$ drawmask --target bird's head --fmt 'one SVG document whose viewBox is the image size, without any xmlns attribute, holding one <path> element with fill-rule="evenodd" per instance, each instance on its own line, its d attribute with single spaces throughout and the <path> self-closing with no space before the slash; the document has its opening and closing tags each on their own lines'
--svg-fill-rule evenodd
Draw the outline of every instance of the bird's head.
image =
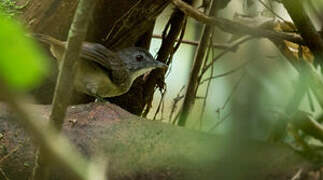
<svg viewBox="0 0 323 180">
<path fill-rule="evenodd" d="M 165 64 L 159 61 L 155 60 L 151 54 L 146 50 L 142 48 L 138 47 L 131 47 L 129 48 L 123 49 L 119 51 L 118 50 L 118 54 L 122 60 L 123 60 L 127 67 L 133 80 L 142 75 L 154 69 L 159 68 L 165 68 L 169 67 Z"/>
</svg>

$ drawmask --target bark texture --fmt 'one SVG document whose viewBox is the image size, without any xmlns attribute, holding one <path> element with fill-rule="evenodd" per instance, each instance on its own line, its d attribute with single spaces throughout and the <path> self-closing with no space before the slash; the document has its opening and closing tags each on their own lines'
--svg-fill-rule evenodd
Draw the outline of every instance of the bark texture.
<svg viewBox="0 0 323 180">
<path fill-rule="evenodd" d="M 131 114 L 112 104 L 95 103 L 97 104 L 78 105 L 70 107 L 62 131 L 84 156 L 89 158 L 101 155 L 108 163 L 108 176 L 112 179 L 224 179 L 232 166 L 230 158 L 223 156 L 228 138 L 207 134 L 157 122 L 145 120 Z M 23 129 L 13 121 L 14 115 L 4 104 L 0 104 L 0 130 L 1 134 L 0 145 L 0 180 L 5 176 L 11 179 L 20 180 L 29 178 L 34 164 L 35 146 Z M 311 167 L 311 164 L 283 144 L 271 144 L 250 140 L 250 156 L 246 156 L 248 160 L 241 169 L 248 175 L 249 179 L 290 179 L 300 167 L 304 170 Z M 36 114 L 48 118 L 51 106 L 43 105 L 30 105 Z M 53 179 L 70 179 L 69 173 L 56 166 Z"/>
</svg>

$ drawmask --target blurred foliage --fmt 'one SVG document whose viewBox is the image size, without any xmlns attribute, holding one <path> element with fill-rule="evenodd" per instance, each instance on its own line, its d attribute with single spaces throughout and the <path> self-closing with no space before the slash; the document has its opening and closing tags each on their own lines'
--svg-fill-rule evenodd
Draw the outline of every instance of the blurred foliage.
<svg viewBox="0 0 323 180">
<path fill-rule="evenodd" d="M 21 9 L 25 7 L 28 3 L 30 1 L 26 1 L 26 3 L 22 5 L 17 5 L 17 2 L 14 0 L 0 0 L 0 13 L 5 15 L 9 17 L 12 17 L 19 13 Z"/>
<path fill-rule="evenodd" d="M 311 0 L 315 6 L 319 8 L 323 8 L 323 2 L 320 0 Z"/>
<path fill-rule="evenodd" d="M 0 15 L 0 47 L 1 51 L 0 56 L 0 74 L 1 78 L 6 81 L 11 88 L 18 90 L 27 90 L 38 84 L 47 72 L 47 68 L 48 66 L 44 60 L 45 56 L 41 54 L 36 45 L 31 39 L 27 37 L 22 25 L 12 19 L 7 18 L 6 16 Z"/>
</svg>

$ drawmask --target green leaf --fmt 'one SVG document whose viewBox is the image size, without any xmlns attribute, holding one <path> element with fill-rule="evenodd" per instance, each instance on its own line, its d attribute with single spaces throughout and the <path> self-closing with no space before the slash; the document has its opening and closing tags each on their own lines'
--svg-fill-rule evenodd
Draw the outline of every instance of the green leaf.
<svg viewBox="0 0 323 180">
<path fill-rule="evenodd" d="M 1 15 L 0 16 L 0 78 L 7 82 L 10 88 L 17 90 L 27 90 L 31 88 L 40 83 L 43 78 L 47 73 L 48 65 L 46 62 L 46 57 L 42 54 L 37 46 L 32 39 L 27 37 L 22 25 L 12 19 L 7 18 Z"/>
</svg>

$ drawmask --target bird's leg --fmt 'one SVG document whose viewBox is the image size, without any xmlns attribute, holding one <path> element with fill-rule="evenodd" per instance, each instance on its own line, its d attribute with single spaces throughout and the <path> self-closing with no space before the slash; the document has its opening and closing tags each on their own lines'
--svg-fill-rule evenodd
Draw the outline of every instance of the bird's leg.
<svg viewBox="0 0 323 180">
<path fill-rule="evenodd" d="M 91 96 L 95 97 L 95 101 L 93 102 L 105 102 L 104 98 L 98 95 L 97 92 L 97 86 L 95 84 L 91 83 L 87 83 L 86 85 L 86 89 L 87 89 L 90 95 Z"/>
<path fill-rule="evenodd" d="M 95 103 L 99 102 L 103 103 L 101 102 L 105 102 L 107 101 L 103 98 L 99 96 L 95 95 L 95 102 L 94 100 Z"/>
</svg>

